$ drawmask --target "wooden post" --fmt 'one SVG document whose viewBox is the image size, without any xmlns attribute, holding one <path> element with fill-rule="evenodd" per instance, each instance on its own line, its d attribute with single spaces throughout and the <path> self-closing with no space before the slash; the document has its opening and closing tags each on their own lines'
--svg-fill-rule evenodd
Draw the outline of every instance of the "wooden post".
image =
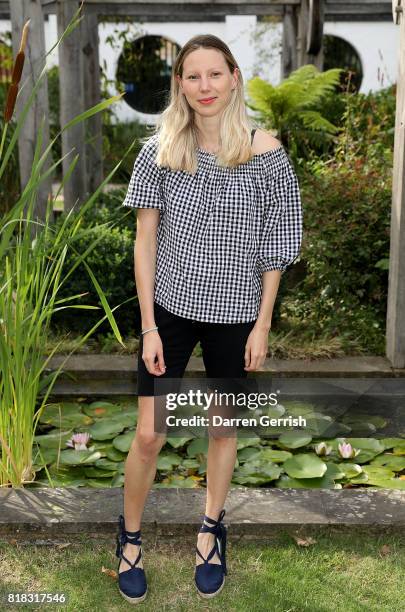
<svg viewBox="0 0 405 612">
<path fill-rule="evenodd" d="M 85 10 L 84 17 L 82 23 L 83 75 L 84 101 L 86 109 L 98 104 L 101 100 L 99 52 L 98 17 L 97 12 L 89 12 Z M 86 143 L 85 147 L 86 163 L 87 191 L 92 194 L 103 179 L 102 127 L 102 114 L 98 113 L 85 122 L 85 139 Z"/>
<path fill-rule="evenodd" d="M 16 105 L 15 114 L 17 118 L 25 105 L 40 74 L 45 64 L 45 48 L 44 25 L 41 0 L 11 0 L 10 5 L 10 15 L 12 26 L 12 33 L 13 55 L 17 55 L 21 40 L 22 29 L 27 20 L 31 18 L 27 42 L 26 53 L 19 94 Z M 40 123 L 44 118 L 43 131 L 43 140 L 41 152 L 49 145 L 49 112 L 47 78 L 45 78 L 34 99 L 25 120 L 19 136 L 18 147 L 21 189 L 24 189 L 31 175 L 35 149 Z M 42 182 L 38 189 L 37 198 L 33 212 L 33 219 L 45 221 L 46 206 L 51 190 L 51 178 Z M 49 169 L 51 160 L 49 155 L 42 168 L 41 175 Z M 35 224 L 30 224 L 34 234 Z"/>
<path fill-rule="evenodd" d="M 405 67 L 405 16 L 402 8 L 398 5 L 397 19 L 400 30 L 399 67 L 398 71 L 396 97 L 396 114 L 394 144 L 394 153 L 390 245 L 387 312 L 386 327 L 386 356 L 391 362 L 393 367 L 400 368 L 405 368 L 405 186 L 404 182 L 405 170 Z"/>
<path fill-rule="evenodd" d="M 298 12 L 297 58 L 298 66 L 302 66 L 308 64 L 312 64 L 321 70 L 323 69 L 323 56 L 322 39 L 324 16 L 325 12 L 324 5 L 324 0 L 315 0 L 311 3 L 307 0 L 302 0 Z"/>
<path fill-rule="evenodd" d="M 81 44 L 81 22 L 69 34 L 59 46 L 59 73 L 60 95 L 60 121 L 61 127 L 65 126 L 69 121 L 84 111 L 83 72 L 83 56 Z M 85 147 L 85 132 L 83 120 L 69 129 L 64 131 L 62 135 L 62 154 L 67 156 L 63 161 L 63 175 L 66 176 L 70 164 L 75 156 L 79 155 L 76 165 L 70 177 L 64 185 L 64 210 L 69 211 L 78 202 L 79 206 L 86 198 L 86 170 Z M 62 35 L 78 8 L 79 4 L 76 0 L 57 0 L 57 12 L 58 38 Z"/>
<path fill-rule="evenodd" d="M 294 6 L 284 6 L 283 24 L 282 43 L 282 79 L 287 78 L 291 72 L 292 72 L 298 67 L 297 60 L 297 39 L 298 35 L 297 26 L 297 13 Z"/>
</svg>

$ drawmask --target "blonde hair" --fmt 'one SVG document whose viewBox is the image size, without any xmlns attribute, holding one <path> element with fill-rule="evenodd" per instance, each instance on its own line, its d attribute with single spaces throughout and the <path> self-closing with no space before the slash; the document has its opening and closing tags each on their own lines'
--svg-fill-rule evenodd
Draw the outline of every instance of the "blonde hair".
<svg viewBox="0 0 405 612">
<path fill-rule="evenodd" d="M 230 101 L 221 116 L 219 139 L 220 143 L 220 148 L 217 154 L 217 164 L 224 167 L 235 167 L 250 160 L 253 155 L 251 145 L 251 131 L 253 127 L 259 127 L 251 120 L 247 114 L 244 98 L 244 85 L 242 75 L 238 65 L 229 48 L 223 41 L 214 35 L 207 34 L 194 36 L 182 48 L 178 54 L 172 69 L 170 95 L 168 105 L 160 115 L 154 132 L 157 136 L 158 146 L 156 162 L 159 166 L 164 166 L 174 171 L 180 170 L 194 174 L 197 170 L 197 153 L 198 143 L 196 137 L 197 126 L 194 121 L 194 112 L 181 91 L 176 75 L 182 77 L 184 60 L 192 52 L 200 48 L 215 49 L 222 53 L 232 75 L 236 67 L 239 71 L 236 87 L 233 89 Z"/>
</svg>

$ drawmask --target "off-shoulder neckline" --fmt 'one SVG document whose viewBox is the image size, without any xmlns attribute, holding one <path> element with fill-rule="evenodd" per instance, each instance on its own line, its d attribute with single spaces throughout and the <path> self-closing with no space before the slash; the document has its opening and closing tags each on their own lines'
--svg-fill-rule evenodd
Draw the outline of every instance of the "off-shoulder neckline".
<svg viewBox="0 0 405 612">
<path fill-rule="evenodd" d="M 284 151 L 284 149 L 283 144 L 279 146 L 274 148 L 258 154 L 254 154 L 251 158 L 259 158 L 268 156 L 278 152 Z M 198 147 L 197 146 L 197 151 L 198 151 L 210 157 L 215 158 L 217 157 L 217 154 L 207 151 Z"/>
</svg>

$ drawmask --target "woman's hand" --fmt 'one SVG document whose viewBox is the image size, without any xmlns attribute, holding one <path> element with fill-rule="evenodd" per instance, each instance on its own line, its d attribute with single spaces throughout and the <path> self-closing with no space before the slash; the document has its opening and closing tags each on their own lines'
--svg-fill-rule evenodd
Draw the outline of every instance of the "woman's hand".
<svg viewBox="0 0 405 612">
<path fill-rule="evenodd" d="M 143 347 L 142 358 L 149 373 L 159 376 L 165 373 L 166 369 L 164 362 L 162 341 L 157 330 L 146 333 L 143 337 Z"/>
<path fill-rule="evenodd" d="M 266 358 L 268 349 L 268 329 L 261 328 L 254 326 L 248 337 L 248 339 L 245 348 L 245 365 L 244 369 L 247 371 L 254 371 L 260 368 L 263 364 Z"/>
</svg>

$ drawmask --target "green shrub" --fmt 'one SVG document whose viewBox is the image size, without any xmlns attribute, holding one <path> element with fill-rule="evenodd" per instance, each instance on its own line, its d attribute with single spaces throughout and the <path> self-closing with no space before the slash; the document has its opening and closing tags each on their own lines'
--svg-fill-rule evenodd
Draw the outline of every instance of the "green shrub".
<svg viewBox="0 0 405 612">
<path fill-rule="evenodd" d="M 82 254 L 101 232 L 104 236 L 86 259 L 86 261 L 96 276 L 111 308 L 136 294 L 134 274 L 134 259 L 135 219 L 131 212 L 120 207 L 125 195 L 120 189 L 100 197 L 97 207 L 87 211 L 83 216 L 82 233 L 77 235 L 74 248 Z M 101 307 L 97 293 L 84 269 L 79 266 L 75 274 L 70 276 L 61 288 L 59 294 L 64 297 L 81 293 L 87 293 L 81 298 L 77 302 Z M 67 309 L 53 315 L 52 324 L 56 329 L 83 331 L 100 318 L 100 310 L 87 310 L 85 316 L 80 311 Z M 114 312 L 121 334 L 134 334 L 139 326 L 139 311 L 136 298 L 125 304 Z M 66 258 L 65 266 L 69 269 L 75 256 L 70 251 Z M 97 329 L 100 334 L 110 332 L 108 321 Z M 63 213 L 55 224 L 60 224 L 64 219 Z M 111 222 L 116 223 L 111 229 Z"/>
<path fill-rule="evenodd" d="M 392 152 L 388 149 L 383 150 L 372 145 L 361 155 L 337 150 L 336 159 L 327 161 L 318 160 L 308 165 L 309 172 L 301 188 L 302 198 L 305 206 L 304 235 L 301 258 L 305 261 L 306 273 L 301 283 L 290 298 L 287 309 L 290 315 L 300 319 L 310 328 L 319 332 L 328 331 L 332 336 L 350 332 L 362 339 L 365 351 L 380 352 L 384 350 L 382 333 L 385 327 L 387 288 L 388 277 L 387 260 L 389 256 Z"/>
</svg>

